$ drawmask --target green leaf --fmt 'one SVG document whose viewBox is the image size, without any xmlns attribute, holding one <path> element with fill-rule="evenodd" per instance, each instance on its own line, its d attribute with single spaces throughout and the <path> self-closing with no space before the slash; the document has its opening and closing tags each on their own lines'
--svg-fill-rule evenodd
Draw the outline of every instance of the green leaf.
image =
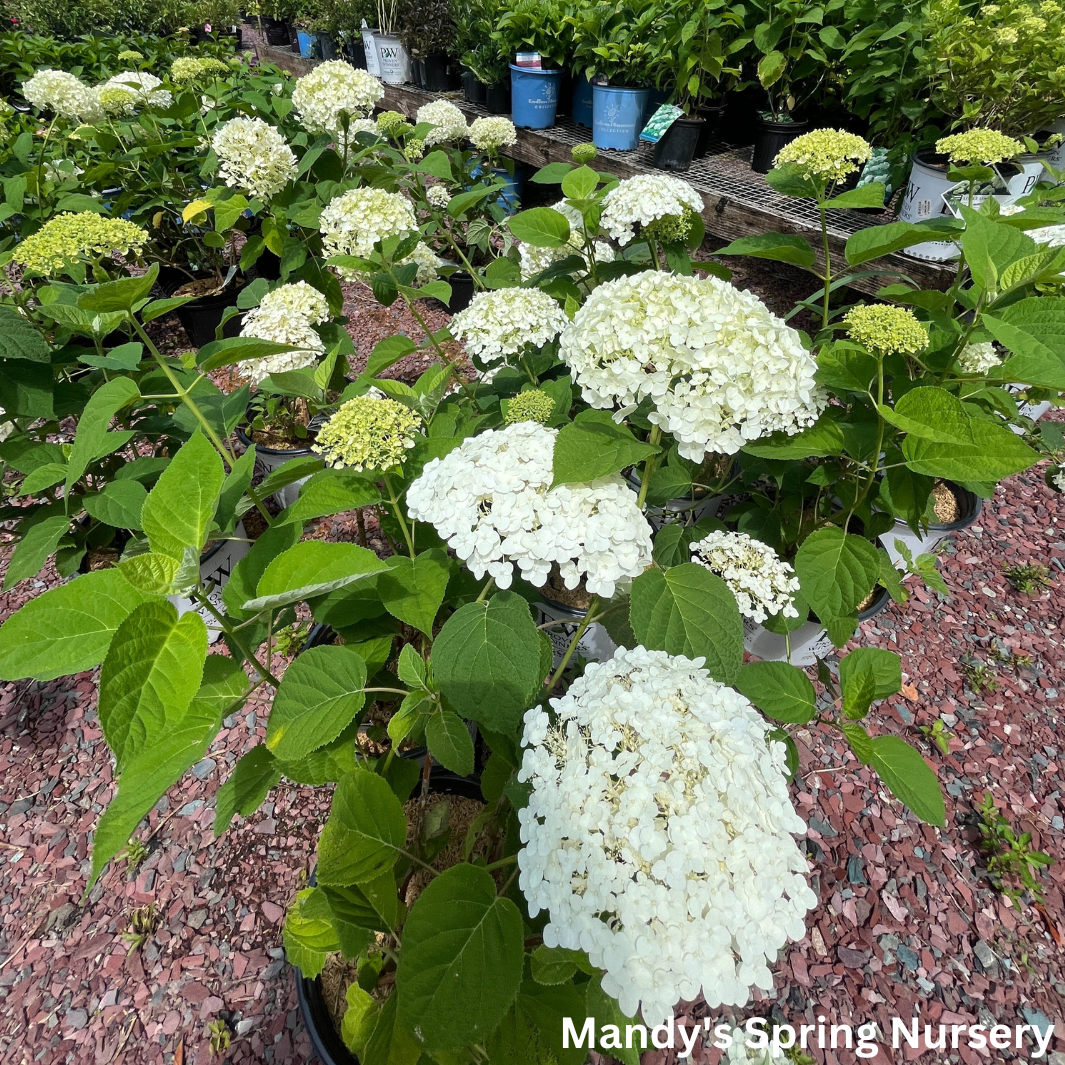
<svg viewBox="0 0 1065 1065">
<path fill-rule="evenodd" d="M 610 474 L 641 461 L 661 450 L 657 447 L 637 440 L 625 426 L 616 424 L 608 412 L 589 411 L 577 421 L 563 426 L 557 436 L 554 448 L 554 479 L 552 487 L 562 484 L 587 482 Z"/>
<path fill-rule="evenodd" d="M 431 637 L 433 622 L 441 606 L 450 576 L 449 558 L 443 549 L 436 548 L 423 552 L 412 559 L 404 556 L 393 556 L 387 560 L 388 570 L 378 578 L 377 587 L 383 604 L 394 617 Z"/>
<path fill-rule="evenodd" d="M 298 350 L 291 345 L 268 341 L 252 337 L 234 337 L 210 342 L 200 349 L 196 357 L 199 368 L 204 372 L 240 362 Z"/>
<path fill-rule="evenodd" d="M 1023 382 L 1061 390 L 1065 388 L 1065 298 L 1040 296 L 1021 300 L 1000 311 L 982 316 L 981 323 L 993 337 L 1005 346 L 1013 355 L 1002 364 L 1003 373 Z"/>
<path fill-rule="evenodd" d="M 842 430 L 837 422 L 823 413 L 815 424 L 796 434 L 790 435 L 780 432 L 743 446 L 742 451 L 757 457 L 784 460 L 799 459 L 818 456 L 829 456 L 842 454 L 844 449 L 844 439 Z"/>
<path fill-rule="evenodd" d="M 839 528 L 829 527 L 814 532 L 801 545 L 796 556 L 794 566 L 803 594 L 823 622 L 853 614 L 859 604 L 873 588 L 879 572 L 879 561 L 875 547 L 862 537 L 845 534 Z"/>
<path fill-rule="evenodd" d="M 880 181 L 873 181 L 839 194 L 825 201 L 825 208 L 835 209 L 883 208 L 885 203 L 886 191 L 884 183 Z"/>
<path fill-rule="evenodd" d="M 535 247 L 558 248 L 566 244 L 570 237 L 570 225 L 565 216 L 551 208 L 545 207 L 535 207 L 515 214 L 509 219 L 508 226 L 515 239 Z"/>
<path fill-rule="evenodd" d="M 116 631 L 129 614 L 146 600 L 146 596 L 132 586 L 117 569 L 103 569 L 81 576 L 30 601 L 0 626 L 0 676 L 5 680 L 34 679 L 44 681 L 90 669 L 103 661 Z"/>
<path fill-rule="evenodd" d="M 873 226 L 860 230 L 849 237 L 844 251 L 849 265 L 855 266 L 908 247 L 928 241 L 944 239 L 944 233 L 936 228 L 904 222 L 897 222 Z"/>
<path fill-rule="evenodd" d="M 225 476 L 222 460 L 214 448 L 201 433 L 195 433 L 178 451 L 161 475 L 142 506 L 141 519 L 153 551 L 181 559 L 189 546 L 199 553 L 204 546 Z"/>
<path fill-rule="evenodd" d="M 415 172 L 426 173 L 448 183 L 452 180 L 451 164 L 447 153 L 440 148 L 431 152 L 411 168 Z"/>
<path fill-rule="evenodd" d="M 68 491 L 73 484 L 78 481 L 92 462 L 112 452 L 131 438 L 132 432 L 109 433 L 110 422 L 117 412 L 135 401 L 140 395 L 137 387 L 129 378 L 121 377 L 111 380 L 102 386 L 90 397 L 80 418 L 68 461 L 66 484 Z"/>
<path fill-rule="evenodd" d="M 373 377 L 413 352 L 417 349 L 416 345 L 406 336 L 399 334 L 382 339 L 376 344 L 368 360 L 363 376 L 368 377 Z"/>
<path fill-rule="evenodd" d="M 434 760 L 461 777 L 469 777 L 474 771 L 474 744 L 466 725 L 456 714 L 447 711 L 431 714 L 425 730 L 427 747 Z"/>
<path fill-rule="evenodd" d="M 442 693 L 457 712 L 495 731 L 511 734 L 517 728 L 523 711 L 530 703 L 542 679 L 540 672 L 540 643 L 536 627 L 525 600 L 515 592 L 499 592 L 486 603 L 470 603 L 459 608 L 447 621 L 436 638 L 432 653 L 434 675 Z"/>
<path fill-rule="evenodd" d="M 396 880 L 392 873 L 388 872 L 375 879 L 359 886 L 335 887 L 328 886 L 324 889 L 334 913 L 340 919 L 374 931 L 392 931 L 397 925 L 400 919 Z"/>
<path fill-rule="evenodd" d="M 854 721 L 844 721 L 839 725 L 859 761 L 867 766 L 872 761 L 874 750 L 873 741 L 863 726 Z"/>
<path fill-rule="evenodd" d="M 612 1024 L 618 1027 L 624 1043 L 625 1026 L 639 1023 L 638 1018 L 628 1017 L 622 1011 L 617 999 L 602 990 L 600 977 L 593 976 L 586 986 L 586 1016 L 593 1018 L 597 1025 Z M 614 1048 L 610 1050 L 611 1055 L 624 1065 L 641 1065 L 641 1052 L 638 1037 L 629 1048 Z M 579 1023 L 579 1018 L 573 1018 Z"/>
<path fill-rule="evenodd" d="M 424 1058 L 417 1042 L 411 1033 L 399 1021 L 396 1010 L 400 1007 L 395 994 L 387 998 L 378 1013 L 376 1023 L 360 1055 L 360 1061 L 367 1065 L 418 1065 Z"/>
<path fill-rule="evenodd" d="M 288 525 L 279 524 L 275 522 L 263 532 L 252 546 L 248 554 L 237 563 L 222 591 L 222 599 L 228 614 L 247 621 L 256 611 L 244 611 L 243 604 L 253 597 L 258 583 L 270 562 L 299 541 L 302 534 L 302 527 L 296 524 Z"/>
<path fill-rule="evenodd" d="M 701 566 L 690 562 L 663 571 L 657 568 L 649 569 L 634 581 L 631 595 L 630 620 L 635 637 L 646 647 L 689 657 L 705 657 L 707 671 L 718 681 L 731 685 L 743 660 L 743 632 L 736 600 L 724 581 Z"/>
<path fill-rule="evenodd" d="M 11 307 L 3 305 L 0 309 L 0 356 L 13 359 L 20 359 L 40 363 L 50 362 L 51 349 L 41 333 L 34 324 Z"/>
<path fill-rule="evenodd" d="M 401 804 L 384 778 L 365 770 L 357 769 L 343 778 L 335 789 L 330 815 L 319 841 L 317 877 L 320 884 L 343 886 L 369 883 L 391 869 L 406 841 L 407 824 Z"/>
<path fill-rule="evenodd" d="M 1039 461 L 1039 455 L 1024 443 L 1022 438 L 1005 428 L 987 421 L 974 419 L 971 424 L 973 435 L 973 444 L 944 443 L 908 436 L 902 440 L 902 451 L 908 468 L 917 473 L 959 481 L 997 481 L 1027 469 Z"/>
<path fill-rule="evenodd" d="M 817 357 L 818 364 L 817 377 L 818 381 L 827 387 L 836 390 L 847 390 L 864 394 L 869 390 L 871 382 L 877 378 L 877 361 L 872 355 L 840 343 L 822 347 Z M 842 434 L 840 434 L 840 445 L 842 448 Z"/>
<path fill-rule="evenodd" d="M 969 445 L 973 443 L 972 419 L 959 399 L 942 388 L 926 386 L 915 388 L 906 393 L 896 402 L 894 410 L 884 405 L 878 405 L 878 410 L 885 420 L 913 436 L 942 443 Z"/>
<path fill-rule="evenodd" d="M 786 662 L 749 662 L 739 670 L 733 685 L 737 690 L 768 716 L 778 722 L 803 724 L 809 722 L 816 714 L 816 697 L 813 685 L 804 671 Z"/>
<path fill-rule="evenodd" d="M 872 740 L 871 764 L 892 793 L 898 798 L 919 818 L 927 823 L 940 827 L 945 827 L 946 821 L 944 801 L 936 775 L 921 755 L 913 748 L 896 736 L 881 736 Z"/>
<path fill-rule="evenodd" d="M 866 716 L 875 694 L 875 679 L 871 666 L 854 668 L 843 683 L 843 700 L 842 709 L 845 717 L 853 721 L 859 720 Z"/>
<path fill-rule="evenodd" d="M 159 273 L 159 263 L 153 263 L 144 275 L 126 278 L 97 285 L 94 289 L 80 296 L 77 302 L 78 307 L 100 314 L 121 311 L 130 312 L 134 304 L 148 296 L 155 284 Z"/>
<path fill-rule="evenodd" d="M 191 611 L 179 617 L 176 608 L 168 601 L 152 600 L 135 608 L 116 630 L 101 671 L 99 697 L 99 718 L 106 739 L 115 757 L 117 770 L 121 774 L 127 762 L 144 750 L 149 737 L 174 724 L 184 715 L 201 684 L 208 644 L 206 627 L 198 612 Z"/>
<path fill-rule="evenodd" d="M 256 611 L 267 607 L 274 608 L 327 593 L 365 579 L 388 568 L 373 551 L 356 545 L 307 541 L 297 544 L 270 562 L 259 581 L 256 591 L 256 598 L 245 603 L 243 609 Z"/>
<path fill-rule="evenodd" d="M 306 978 L 313 979 L 322 971 L 330 954 L 340 952 L 340 943 L 331 919 L 331 911 L 324 893 L 319 888 L 308 888 L 300 891 L 286 913 L 283 931 L 283 942 L 288 962 L 299 968 Z"/>
<path fill-rule="evenodd" d="M 355 718 L 365 703 L 366 665 L 361 657 L 347 646 L 313 647 L 300 654 L 286 670 L 275 695 L 267 726 L 266 745 L 280 760 L 298 760 L 335 739 Z"/>
<path fill-rule="evenodd" d="M 565 162 L 552 162 L 537 170 L 530 180 L 536 183 L 547 184 L 559 184 L 567 173 L 574 169 L 573 164 Z"/>
<path fill-rule="evenodd" d="M 137 531 L 141 529 L 141 512 L 148 494 L 144 487 L 137 480 L 126 479 L 114 481 L 106 485 L 102 491 L 83 497 L 82 504 L 90 515 L 103 523 L 118 528 Z"/>
<path fill-rule="evenodd" d="M 787 60 L 784 54 L 778 51 L 771 51 L 760 59 L 757 68 L 757 75 L 762 87 L 767 89 L 777 82 L 783 75 L 787 66 Z"/>
<path fill-rule="evenodd" d="M 531 953 L 531 975 L 537 983 L 550 986 L 562 984 L 570 980 L 577 971 L 576 957 L 580 952 L 559 947 L 551 948 L 541 944 Z"/>
<path fill-rule="evenodd" d="M 902 684 L 900 656 L 892 652 L 875 648 L 858 648 L 840 660 L 840 678 L 845 691 L 850 680 L 861 673 L 866 673 L 873 678 L 873 690 L 872 699 L 883 699 L 901 690 Z"/>
<path fill-rule="evenodd" d="M 55 552 L 59 542 L 70 528 L 70 518 L 63 514 L 57 514 L 36 522 L 27 529 L 12 555 L 3 582 L 3 590 L 7 591 L 22 580 L 36 576 L 40 571 L 50 556 Z"/>
<path fill-rule="evenodd" d="M 402 682 L 413 688 L 425 688 L 426 674 L 425 662 L 411 644 L 404 644 L 398 659 L 397 674 Z"/>
<path fill-rule="evenodd" d="M 600 176 L 591 168 L 585 165 L 565 173 L 562 179 L 562 190 L 565 196 L 577 200 L 586 199 L 592 196 L 598 186 Z"/>
<path fill-rule="evenodd" d="M 25 477 L 20 494 L 22 496 L 34 496 L 65 479 L 67 467 L 65 462 L 45 462 L 35 468 Z"/>
<path fill-rule="evenodd" d="M 174 585 L 182 568 L 182 561 L 168 556 L 149 552 L 118 563 L 117 567 L 133 587 L 148 595 L 170 595 L 174 590 Z"/>
<path fill-rule="evenodd" d="M 753 236 L 739 238 L 723 248 L 712 251 L 712 256 L 731 255 L 741 255 L 788 263 L 809 270 L 816 261 L 816 254 L 804 237 L 793 234 L 766 233 Z"/>
<path fill-rule="evenodd" d="M 202 683 L 184 713 L 158 730 L 146 736 L 140 750 L 128 760 L 120 776 L 117 792 L 101 818 L 93 837 L 92 870 L 88 887 L 93 885 L 108 861 L 124 848 L 140 822 L 157 802 L 181 777 L 190 766 L 202 759 L 219 729 L 223 713 L 248 691 L 248 682 L 245 674 L 235 662 L 220 655 L 212 655 L 205 661 Z"/>
<path fill-rule="evenodd" d="M 280 764 L 266 746 L 261 744 L 252 748 L 241 756 L 227 779 L 218 790 L 216 798 L 216 811 L 213 829 L 216 838 L 226 831 L 236 813 L 246 818 L 257 810 L 272 787 L 280 781 L 282 774 Z M 210 656 L 209 662 L 220 656 Z"/>
<path fill-rule="evenodd" d="M 300 490 L 299 498 L 287 508 L 275 521 L 280 524 L 295 522 L 302 524 L 317 517 L 336 514 L 375 504 L 381 500 L 381 495 L 372 481 L 349 470 L 324 469 L 317 472 Z"/>
<path fill-rule="evenodd" d="M 486 870 L 462 863 L 445 871 L 430 882 L 413 906 L 404 926 L 404 945 L 396 975 L 400 1019 L 406 1028 L 422 1035 L 422 1042 L 429 1050 L 451 1050 L 481 1042 L 492 1033 L 516 997 L 522 979 L 523 961 L 523 925 L 520 912 L 511 900 L 497 896 L 495 882 Z"/>
</svg>

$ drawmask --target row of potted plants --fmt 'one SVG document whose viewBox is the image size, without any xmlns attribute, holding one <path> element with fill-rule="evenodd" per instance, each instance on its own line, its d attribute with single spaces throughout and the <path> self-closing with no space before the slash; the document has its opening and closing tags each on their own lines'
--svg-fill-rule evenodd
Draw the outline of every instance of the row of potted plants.
<svg viewBox="0 0 1065 1065">
<path fill-rule="evenodd" d="M 477 1062 L 563 1055 L 561 1018 L 655 1025 L 684 997 L 742 1006 L 814 903 L 786 781 L 798 764 L 794 729 L 838 736 L 919 819 L 943 826 L 947 813 L 934 771 L 916 748 L 878 726 L 877 703 L 902 687 L 899 656 L 850 643 L 878 599 L 906 600 L 905 572 L 946 593 L 930 552 L 914 554 L 901 535 L 963 520 L 963 501 L 1065 449 L 1061 434 L 1026 417 L 1018 403 L 1057 399 L 1065 385 L 1058 345 L 1065 251 L 1048 242 L 1047 227 L 1065 224 L 1054 186 L 1039 181 L 1009 215 L 974 193 L 991 172 L 995 134 L 982 130 L 941 146 L 973 195 L 954 220 L 876 225 L 854 234 L 838 262 L 794 234 L 765 233 L 705 252 L 700 196 L 680 178 L 650 174 L 622 181 L 597 169 L 592 144 L 534 177 L 558 192 L 554 206 L 516 211 L 500 153 L 517 135 L 505 117 L 468 120 L 446 100 L 428 103 L 413 120 L 376 109 L 384 90 L 368 73 L 334 60 L 294 83 L 274 69 L 181 64 L 92 86 L 42 70 L 20 87 L 34 114 L 9 116 L 0 162 L 4 182 L 0 375 L 8 520 L 20 541 L 8 564 L 7 587 L 52 565 L 69 581 L 37 596 L 0 626 L 0 678 L 46 680 L 100 666 L 99 720 L 116 764 L 117 792 L 93 833 L 92 880 L 127 844 L 148 809 L 205 754 L 225 717 L 268 694 L 267 738 L 243 756 L 218 792 L 216 832 L 253 813 L 281 780 L 334 789 L 311 883 L 290 902 L 283 935 L 319 1039 L 366 1062 Z M 884 187 L 840 191 L 871 149 L 860 136 L 825 128 L 787 145 L 767 179 L 776 191 L 816 202 L 824 235 L 835 210 L 873 205 Z M 784 261 L 811 275 L 804 333 L 728 282 L 735 256 Z M 847 285 L 930 236 L 961 249 L 951 289 L 924 291 L 905 277 L 858 304 Z M 381 305 L 404 304 L 423 331 L 387 337 L 359 359 L 344 325 L 341 280 L 361 280 Z M 207 298 L 223 302 L 209 341 L 168 355 L 155 343 L 153 322 Z M 278 676 L 272 650 L 299 609 L 328 627 Z M 302 538 L 309 521 L 353 513 L 351 543 Z M 425 300 L 455 305 L 461 277 L 471 298 L 443 330 L 428 325 Z M 430 363 L 410 384 L 387 371 L 413 352 Z M 810 624 L 824 635 L 812 645 L 821 690 L 800 666 Z M 226 393 L 211 376 L 227 366 L 247 383 Z M 236 548 L 222 568 L 209 555 L 222 543 Z M 164 263 L 183 275 L 161 289 Z M 743 664 L 745 642 L 764 659 Z"/>
</svg>

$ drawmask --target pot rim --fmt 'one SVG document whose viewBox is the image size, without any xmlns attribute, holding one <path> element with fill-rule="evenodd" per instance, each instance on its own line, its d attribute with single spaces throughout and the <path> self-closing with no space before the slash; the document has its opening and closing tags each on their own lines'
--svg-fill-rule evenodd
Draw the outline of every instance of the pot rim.
<svg viewBox="0 0 1065 1065">
<path fill-rule="evenodd" d="M 265 454 L 276 455 L 286 455 L 292 458 L 314 456 L 315 454 L 310 447 L 298 449 L 284 449 L 272 448 L 257 443 L 244 431 L 243 427 L 238 426 L 235 431 L 238 439 L 246 448 L 250 447 Z"/>
</svg>

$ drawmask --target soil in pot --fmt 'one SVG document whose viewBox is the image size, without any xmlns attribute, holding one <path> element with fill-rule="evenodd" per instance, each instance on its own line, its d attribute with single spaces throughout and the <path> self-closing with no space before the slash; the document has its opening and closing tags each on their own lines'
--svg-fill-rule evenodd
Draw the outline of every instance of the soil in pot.
<svg viewBox="0 0 1065 1065">
<path fill-rule="evenodd" d="M 941 480 L 937 480 L 932 488 L 933 509 L 937 519 L 937 524 L 949 525 L 957 521 L 961 514 L 961 509 L 958 498 L 947 484 Z"/>
<path fill-rule="evenodd" d="M 541 590 L 542 596 L 549 601 L 561 604 L 575 610 L 586 611 L 591 603 L 592 597 L 582 583 L 575 589 L 566 588 L 557 564 L 552 564 L 548 578 Z"/>
<path fill-rule="evenodd" d="M 754 151 L 751 165 L 754 172 L 764 174 L 769 172 L 773 167 L 773 161 L 780 150 L 808 129 L 808 123 L 804 120 L 779 121 L 759 116 Z"/>
<path fill-rule="evenodd" d="M 705 122 L 701 117 L 694 118 L 679 118 L 671 124 L 653 148 L 653 165 L 657 168 L 670 171 L 687 171 L 693 162 Z"/>
</svg>

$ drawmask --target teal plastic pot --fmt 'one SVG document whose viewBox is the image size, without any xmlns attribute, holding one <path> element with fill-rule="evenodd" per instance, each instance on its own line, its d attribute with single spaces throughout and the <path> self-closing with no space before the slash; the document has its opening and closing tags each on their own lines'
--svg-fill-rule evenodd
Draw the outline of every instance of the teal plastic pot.
<svg viewBox="0 0 1065 1065">
<path fill-rule="evenodd" d="M 515 126 L 532 129 L 547 129 L 555 124 L 559 91 L 562 75 L 562 70 L 538 70 L 519 67 L 510 63 L 511 81 L 511 117 Z"/>
<path fill-rule="evenodd" d="M 643 127 L 643 116 L 650 90 L 593 85 L 593 143 L 601 149 L 633 150 L 637 148 L 640 134 Z"/>
<path fill-rule="evenodd" d="M 317 36 L 306 32 L 302 30 L 297 30 L 297 36 L 300 55 L 304 58 L 314 58 L 316 53 L 317 40 Z"/>
</svg>

